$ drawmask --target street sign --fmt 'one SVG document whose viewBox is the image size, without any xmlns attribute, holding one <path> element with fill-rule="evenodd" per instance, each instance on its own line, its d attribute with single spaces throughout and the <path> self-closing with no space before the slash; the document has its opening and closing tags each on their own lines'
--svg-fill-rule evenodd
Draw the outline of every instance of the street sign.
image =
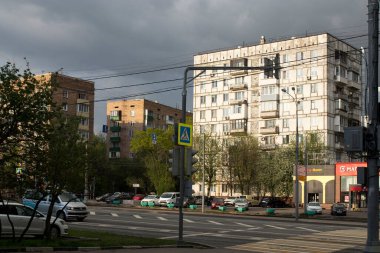
<svg viewBox="0 0 380 253">
<path fill-rule="evenodd" d="M 138 184 L 133 184 L 134 189 L 135 188 L 139 188 L 141 186 Z"/>
<path fill-rule="evenodd" d="M 187 146 L 192 146 L 192 126 L 188 124 L 180 123 L 178 125 L 178 145 Z"/>
</svg>

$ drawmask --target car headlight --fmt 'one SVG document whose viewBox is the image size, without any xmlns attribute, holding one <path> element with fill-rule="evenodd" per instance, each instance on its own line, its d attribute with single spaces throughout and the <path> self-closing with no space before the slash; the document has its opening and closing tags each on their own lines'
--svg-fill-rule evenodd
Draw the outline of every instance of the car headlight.
<svg viewBox="0 0 380 253">
<path fill-rule="evenodd" d="M 73 207 L 66 207 L 67 210 L 73 210 Z"/>
</svg>

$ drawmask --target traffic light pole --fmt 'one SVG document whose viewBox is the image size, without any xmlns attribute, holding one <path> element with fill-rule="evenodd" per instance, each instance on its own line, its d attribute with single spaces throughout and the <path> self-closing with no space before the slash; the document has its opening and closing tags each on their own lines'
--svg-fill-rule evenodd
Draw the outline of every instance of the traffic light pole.
<svg viewBox="0 0 380 253">
<path fill-rule="evenodd" d="M 207 67 L 189 66 L 184 71 L 184 75 L 182 95 L 182 116 L 180 122 L 185 124 L 186 120 L 187 84 L 190 82 L 200 75 L 200 74 L 197 75 L 189 81 L 187 81 L 187 76 L 189 71 L 193 71 L 198 70 L 202 71 L 202 73 L 207 70 L 274 70 L 277 72 L 274 76 L 278 76 L 278 71 L 280 71 L 280 66 L 272 67 L 250 67 L 246 66 L 238 67 Z M 180 183 L 179 218 L 179 233 L 178 240 L 177 244 L 179 245 L 183 244 L 183 209 L 184 191 L 185 179 L 184 181 L 185 157 L 185 147 L 180 145 L 180 164 L 179 169 Z"/>
<path fill-rule="evenodd" d="M 379 193 L 379 175 L 378 164 L 379 156 L 377 139 L 378 113 L 378 43 L 379 21 L 378 15 L 379 9 L 379 4 L 378 0 L 368 0 L 368 56 L 369 62 L 368 67 L 369 109 L 368 113 L 369 118 L 368 133 L 366 140 L 367 152 L 368 157 L 367 161 L 368 171 L 368 199 L 367 240 L 365 250 L 365 252 L 380 252 L 379 237 L 379 205 L 378 201 Z"/>
</svg>

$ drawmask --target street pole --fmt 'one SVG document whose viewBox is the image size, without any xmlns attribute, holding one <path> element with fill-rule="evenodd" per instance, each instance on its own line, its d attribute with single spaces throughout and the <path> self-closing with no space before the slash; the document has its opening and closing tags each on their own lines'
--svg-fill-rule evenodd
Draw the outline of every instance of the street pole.
<svg viewBox="0 0 380 253">
<path fill-rule="evenodd" d="M 305 171 L 304 188 L 304 212 L 306 215 L 307 211 L 308 195 L 307 182 L 307 178 L 308 170 L 307 172 L 308 162 L 307 145 L 307 137 L 305 137 L 305 147 L 304 151 L 305 163 Z"/>
<path fill-rule="evenodd" d="M 377 138 L 378 114 L 378 44 L 379 22 L 378 14 L 379 12 L 379 4 L 378 0 L 368 0 L 368 64 L 369 107 L 368 110 L 369 115 L 368 136 L 366 136 L 367 142 L 367 153 L 368 157 L 367 161 L 368 175 L 368 199 L 367 240 L 365 250 L 365 252 L 380 252 L 379 237 L 379 204 L 378 200 L 379 194 L 379 177 L 378 164 L 377 164 L 379 157 Z"/>
<path fill-rule="evenodd" d="M 202 184 L 202 213 L 204 213 L 204 208 L 205 192 L 205 142 L 206 140 L 205 133 L 203 133 L 203 167 Z"/>
<path fill-rule="evenodd" d="M 85 188 L 84 190 L 83 203 L 86 203 L 88 200 L 89 193 L 88 174 L 88 157 L 87 146 L 87 142 L 85 145 L 85 167 L 84 180 L 85 178 L 84 187 Z"/>
</svg>

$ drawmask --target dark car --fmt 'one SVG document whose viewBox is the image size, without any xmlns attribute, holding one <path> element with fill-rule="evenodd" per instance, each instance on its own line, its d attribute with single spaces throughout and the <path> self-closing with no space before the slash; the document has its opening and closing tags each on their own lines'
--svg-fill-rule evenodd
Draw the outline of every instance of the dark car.
<svg viewBox="0 0 380 253">
<path fill-rule="evenodd" d="M 197 205 L 202 205 L 202 196 L 194 196 L 196 206 Z M 206 196 L 204 196 L 204 204 L 207 205 L 209 200 L 210 199 Z"/>
<path fill-rule="evenodd" d="M 282 198 L 272 197 L 263 197 L 260 202 L 259 205 L 260 207 L 269 208 L 269 207 L 274 208 L 282 208 L 286 207 L 286 202 L 281 199 Z"/>
<path fill-rule="evenodd" d="M 112 195 L 111 193 L 106 193 L 100 196 L 96 197 L 96 201 L 100 202 L 101 201 L 106 201 L 104 200 Z"/>
<path fill-rule="evenodd" d="M 211 209 L 216 209 L 220 206 L 224 206 L 224 199 L 222 198 L 213 198 L 212 202 L 211 203 Z"/>
<path fill-rule="evenodd" d="M 341 215 L 345 216 L 347 215 L 347 211 L 346 207 L 344 203 L 334 203 L 331 207 L 331 215 Z"/>
<path fill-rule="evenodd" d="M 114 201 L 121 201 L 125 199 L 132 199 L 133 195 L 133 194 L 126 192 L 115 192 L 114 194 L 106 198 L 105 201 L 107 203 L 112 203 Z"/>
<path fill-rule="evenodd" d="M 189 197 L 184 197 L 183 202 L 183 207 L 186 208 L 190 206 L 191 205 L 195 205 L 196 203 L 195 198 L 191 196 Z M 179 205 L 180 201 L 179 203 L 180 198 L 177 198 L 176 200 L 175 207 L 179 207 Z"/>
</svg>

